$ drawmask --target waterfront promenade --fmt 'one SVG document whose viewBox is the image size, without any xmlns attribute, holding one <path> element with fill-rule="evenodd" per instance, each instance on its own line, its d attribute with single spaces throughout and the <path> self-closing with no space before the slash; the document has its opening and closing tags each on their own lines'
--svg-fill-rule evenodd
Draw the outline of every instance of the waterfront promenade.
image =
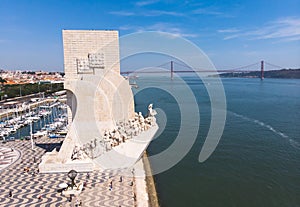
<svg viewBox="0 0 300 207">
<path fill-rule="evenodd" d="M 50 98 L 46 98 L 46 99 L 28 104 L 28 105 L 16 108 L 0 109 L 0 119 L 1 119 L 5 118 L 10 117 L 16 113 L 23 113 L 27 111 L 27 110 L 31 110 L 36 108 L 42 105 L 48 104 L 57 101 L 56 99 Z M 12 102 L 7 102 L 8 104 L 10 103 L 14 105 L 19 105 L 23 102 L 19 102 L 16 101 Z M 62 102 L 65 100 L 61 99 L 59 100 Z"/>
<path fill-rule="evenodd" d="M 138 203 L 140 192 L 137 194 L 135 189 L 142 189 L 144 196 L 147 190 L 141 185 L 137 188 L 134 176 L 122 176 L 122 182 L 120 182 L 120 175 L 114 171 L 95 171 L 91 173 L 78 173 L 76 180 L 79 182 L 85 182 L 86 184 L 82 192 L 79 197 L 73 197 L 71 201 L 59 191 L 59 184 L 66 183 L 70 181 L 66 173 L 56 173 L 42 174 L 38 173 L 38 163 L 40 163 L 42 155 L 47 151 L 52 150 L 56 147 L 60 146 L 60 142 L 64 139 L 57 139 L 41 138 L 36 141 L 35 151 L 31 150 L 31 142 L 26 140 L 20 141 L 18 140 L 0 144 L 0 148 L 4 152 L 1 157 L 6 163 L 0 170 L 0 205 L 9 207 L 16 206 L 74 206 L 77 202 L 81 202 L 82 206 L 142 206 Z M 9 153 L 10 158 L 13 153 L 13 158 L 5 159 L 5 153 Z M 112 189 L 109 191 L 109 186 L 112 181 Z M 14 153 L 8 149 L 13 149 Z M 19 156 L 17 152 L 21 152 Z"/>
</svg>

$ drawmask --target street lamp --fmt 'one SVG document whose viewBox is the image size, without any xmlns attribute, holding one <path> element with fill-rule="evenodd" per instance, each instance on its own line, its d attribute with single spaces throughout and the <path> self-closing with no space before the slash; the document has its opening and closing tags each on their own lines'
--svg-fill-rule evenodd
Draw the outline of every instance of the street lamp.
<svg viewBox="0 0 300 207">
<path fill-rule="evenodd" d="M 32 150 L 34 150 L 34 146 L 33 137 L 32 122 L 33 120 L 28 121 L 30 122 L 30 138 L 31 142 Z"/>
<path fill-rule="evenodd" d="M 73 189 L 74 186 L 76 186 L 75 181 L 74 181 L 77 175 L 77 171 L 73 170 L 70 170 L 67 175 L 68 175 L 68 176 L 71 180 L 71 188 Z"/>
</svg>

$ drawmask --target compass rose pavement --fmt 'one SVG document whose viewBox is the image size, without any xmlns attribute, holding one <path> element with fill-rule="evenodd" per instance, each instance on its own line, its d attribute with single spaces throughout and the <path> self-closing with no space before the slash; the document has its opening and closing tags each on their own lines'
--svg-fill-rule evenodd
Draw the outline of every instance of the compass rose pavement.
<svg viewBox="0 0 300 207">
<path fill-rule="evenodd" d="M 46 151 L 50 151 L 60 146 L 63 139 L 57 139 L 41 138 L 36 141 L 35 151 L 32 150 L 30 141 L 24 140 L 22 141 L 18 140 L 0 144 L 0 207 L 27 206 L 50 206 L 61 206 L 65 207 L 70 206 L 74 206 L 79 203 L 83 206 L 91 207 L 96 206 L 136 206 L 135 185 L 133 176 L 125 177 L 125 176 L 120 179 L 120 175 L 115 171 L 95 171 L 88 173 L 78 173 L 76 180 L 79 182 L 84 182 L 85 186 L 81 194 L 77 197 L 70 198 L 63 195 L 59 189 L 59 184 L 68 182 L 70 181 L 66 173 L 54 173 L 44 174 L 38 173 L 38 166 L 42 157 Z M 108 188 L 112 182 L 112 189 Z"/>
</svg>

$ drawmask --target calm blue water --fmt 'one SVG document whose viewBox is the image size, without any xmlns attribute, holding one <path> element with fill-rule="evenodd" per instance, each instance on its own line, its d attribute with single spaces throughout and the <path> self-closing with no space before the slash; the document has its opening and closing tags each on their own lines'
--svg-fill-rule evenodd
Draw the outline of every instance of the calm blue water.
<svg viewBox="0 0 300 207">
<path fill-rule="evenodd" d="M 190 151 L 180 162 L 170 169 L 155 176 L 158 194 L 161 206 L 171 207 L 194 206 L 222 206 L 226 207 L 239 206 L 268 206 L 289 207 L 300 206 L 300 80 L 268 79 L 261 81 L 257 79 L 222 79 L 227 99 L 227 118 L 224 132 L 216 149 L 210 158 L 202 163 L 198 163 L 198 157 L 209 128 L 211 111 L 209 98 L 204 85 L 200 80 L 194 77 L 187 77 L 184 81 L 192 90 L 199 106 L 201 121 L 199 126 L 193 126 L 194 111 L 188 111 L 190 119 L 188 123 L 193 127 L 199 127 L 199 132 L 195 143 Z M 168 77 L 152 78 L 141 77 L 136 81 L 140 85 L 147 85 L 151 88 L 139 91 L 135 96 L 136 110 L 145 113 L 147 105 L 152 102 L 154 106 L 163 110 L 167 118 L 166 126 L 161 135 L 150 144 L 148 151 L 151 156 L 168 148 L 175 139 L 181 125 L 180 107 L 190 108 L 189 96 L 186 102 L 182 100 L 179 104 L 171 94 L 181 92 L 183 84 L 176 80 L 170 81 Z M 160 162 L 152 161 L 152 169 L 159 167 Z M 158 122 L 163 119 L 162 115 L 158 114 Z M 169 93 L 160 88 L 169 88 Z M 187 140 L 190 133 L 186 133 Z"/>
</svg>

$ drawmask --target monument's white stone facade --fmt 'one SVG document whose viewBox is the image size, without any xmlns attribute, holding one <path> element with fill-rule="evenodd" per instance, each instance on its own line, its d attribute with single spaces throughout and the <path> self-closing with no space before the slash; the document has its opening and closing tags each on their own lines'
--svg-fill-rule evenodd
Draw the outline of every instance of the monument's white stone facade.
<svg viewBox="0 0 300 207">
<path fill-rule="evenodd" d="M 156 124 L 154 114 L 149 113 L 149 117 L 144 119 L 142 115 L 134 112 L 134 101 L 132 92 L 128 81 L 120 75 L 119 44 L 118 31 L 109 31 L 63 30 L 64 59 L 65 79 L 64 86 L 67 91 L 67 104 L 69 107 L 69 119 L 70 123 L 68 133 L 63 143 L 59 152 L 54 151 L 45 155 L 39 167 L 40 172 L 66 172 L 72 169 L 79 171 L 92 171 L 96 167 L 101 169 L 126 168 L 133 166 L 147 147 L 159 127 Z M 150 110 L 152 113 L 152 104 Z"/>
<path fill-rule="evenodd" d="M 132 93 L 129 85 L 120 74 L 119 46 L 118 33 L 117 31 L 74 30 L 63 30 L 64 59 L 65 81 L 65 89 L 69 90 L 68 97 L 68 104 L 71 108 L 73 113 L 73 119 L 76 111 L 76 101 L 70 92 L 74 92 L 79 89 L 78 86 L 78 81 L 83 80 L 83 82 L 91 81 L 95 81 L 95 86 L 97 89 L 93 95 L 95 95 L 95 115 L 99 121 L 114 121 L 122 120 L 134 117 L 134 105 Z M 84 69 L 79 62 L 85 60 L 87 65 L 92 63 L 91 59 L 96 59 L 103 64 L 98 67 L 92 67 Z M 84 91 L 83 93 L 76 94 L 76 96 L 86 96 L 88 91 Z"/>
<path fill-rule="evenodd" d="M 59 152 L 47 154 L 44 158 L 40 168 L 41 171 L 65 171 L 69 170 L 68 163 L 71 169 L 75 168 L 76 162 L 69 163 L 75 145 L 81 145 L 100 137 L 103 130 L 113 128 L 117 122 L 127 120 L 134 117 L 134 102 L 132 93 L 128 81 L 123 78 L 120 74 L 119 45 L 118 31 L 73 30 L 63 30 L 64 61 L 65 81 L 64 87 L 67 91 L 67 103 L 70 108 L 69 113 L 70 128 L 66 138 Z M 83 159 L 80 162 L 81 167 L 77 167 L 80 172 L 84 167 L 86 171 L 91 170 L 93 165 L 90 159 L 86 159 L 86 163 Z"/>
</svg>

